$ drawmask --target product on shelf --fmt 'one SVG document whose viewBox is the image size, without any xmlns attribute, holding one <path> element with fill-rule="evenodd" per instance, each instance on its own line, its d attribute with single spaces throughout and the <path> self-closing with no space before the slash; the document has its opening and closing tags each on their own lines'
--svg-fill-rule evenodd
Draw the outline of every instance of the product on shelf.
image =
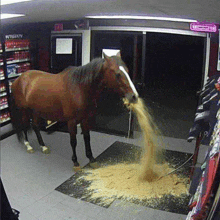
<svg viewBox="0 0 220 220">
<path fill-rule="evenodd" d="M 30 63 L 23 63 L 21 64 L 16 64 L 8 65 L 7 68 L 7 73 L 9 78 L 12 77 L 17 76 L 17 75 L 22 73 L 31 69 L 31 67 Z"/>
<path fill-rule="evenodd" d="M 14 61 L 15 60 L 30 59 L 30 55 L 29 51 L 22 51 L 18 52 L 14 52 L 13 59 L 14 57 Z"/>
<path fill-rule="evenodd" d="M 1 67 L 0 70 L 0 78 L 4 77 L 4 71 Z M 0 62 L 1 62 L 1 61 L 0 60 Z"/>
<path fill-rule="evenodd" d="M 7 49 L 22 48 L 29 48 L 30 44 L 30 41 L 28 39 L 22 40 L 24 39 L 10 39 L 12 40 L 7 40 L 5 43 L 5 48 Z"/>
<path fill-rule="evenodd" d="M 6 87 L 4 83 L 1 83 L 0 86 L 0 92 L 2 92 L 6 90 Z"/>
<path fill-rule="evenodd" d="M 14 80 L 10 80 L 9 82 L 8 80 L 9 86 L 9 90 L 11 93 L 11 87 Z"/>
<path fill-rule="evenodd" d="M 25 72 L 31 69 L 31 67 L 30 63 L 25 63 L 17 65 L 17 72 L 18 74 L 21 73 Z"/>
<path fill-rule="evenodd" d="M 9 57 L 5 60 L 8 62 L 13 61 L 15 59 L 13 57 Z"/>
<path fill-rule="evenodd" d="M 6 121 L 10 120 L 10 113 L 8 112 L 4 112 L 6 113 L 2 113 L 0 116 L 0 123 L 2 123 Z"/>
<path fill-rule="evenodd" d="M 2 97 L 4 98 L 0 98 L 0 106 L 6 106 L 8 104 L 8 100 L 7 97 Z"/>
<path fill-rule="evenodd" d="M 10 64 L 12 65 L 7 65 L 7 74 L 9 78 L 15 76 L 17 74 L 16 67 L 17 69 L 17 65 L 15 64 Z"/>
</svg>

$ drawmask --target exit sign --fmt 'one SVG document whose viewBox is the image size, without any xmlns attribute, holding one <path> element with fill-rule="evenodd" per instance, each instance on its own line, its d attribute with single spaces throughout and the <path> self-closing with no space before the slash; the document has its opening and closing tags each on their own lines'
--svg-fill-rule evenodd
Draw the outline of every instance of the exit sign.
<svg viewBox="0 0 220 220">
<path fill-rule="evenodd" d="M 203 21 L 204 22 L 195 22 L 190 24 L 190 28 L 192 31 L 203 32 L 217 32 L 218 30 L 218 26 L 220 25 L 213 23 L 211 23 Z"/>
<path fill-rule="evenodd" d="M 62 23 L 58 23 L 54 25 L 54 31 L 62 31 L 63 29 L 63 24 Z"/>
</svg>

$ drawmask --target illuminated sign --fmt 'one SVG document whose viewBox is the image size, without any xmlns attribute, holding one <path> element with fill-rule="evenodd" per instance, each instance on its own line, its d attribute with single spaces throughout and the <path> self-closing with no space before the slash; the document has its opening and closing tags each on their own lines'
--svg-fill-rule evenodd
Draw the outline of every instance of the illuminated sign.
<svg viewBox="0 0 220 220">
<path fill-rule="evenodd" d="M 204 22 L 195 22 L 190 24 L 190 28 L 192 31 L 203 32 L 217 32 L 218 30 L 218 26 L 220 25 L 213 23 L 211 23 L 203 21 Z"/>
</svg>

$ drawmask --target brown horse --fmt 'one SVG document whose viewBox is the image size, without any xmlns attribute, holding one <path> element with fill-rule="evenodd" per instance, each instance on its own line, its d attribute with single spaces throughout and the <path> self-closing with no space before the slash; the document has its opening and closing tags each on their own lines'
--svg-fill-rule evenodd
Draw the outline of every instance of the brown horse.
<svg viewBox="0 0 220 220">
<path fill-rule="evenodd" d="M 86 65 L 78 67 L 69 67 L 58 74 L 52 74 L 36 70 L 31 70 L 24 73 L 12 83 L 11 106 L 11 115 L 12 123 L 16 131 L 19 141 L 24 141 L 28 152 L 34 152 L 28 141 L 27 132 L 32 128 L 35 132 L 43 153 L 49 153 L 49 148 L 45 146 L 44 142 L 41 136 L 39 126 L 39 119 L 44 119 L 54 121 L 66 121 L 68 124 L 68 130 L 70 134 L 70 142 L 72 147 L 73 153 L 72 159 L 75 167 L 79 167 L 76 154 L 76 148 L 77 142 L 76 138 L 77 128 L 77 124 L 81 124 L 82 133 L 84 137 L 86 151 L 86 155 L 89 159 L 91 163 L 95 162 L 91 149 L 90 142 L 90 125 L 89 120 L 94 114 L 96 106 L 96 101 L 99 96 L 105 87 L 114 89 L 121 97 L 126 97 L 131 103 L 137 101 L 138 94 L 128 74 L 128 70 L 125 64 L 121 59 L 120 54 L 110 57 L 104 54 L 104 59 L 96 58 Z"/>
</svg>

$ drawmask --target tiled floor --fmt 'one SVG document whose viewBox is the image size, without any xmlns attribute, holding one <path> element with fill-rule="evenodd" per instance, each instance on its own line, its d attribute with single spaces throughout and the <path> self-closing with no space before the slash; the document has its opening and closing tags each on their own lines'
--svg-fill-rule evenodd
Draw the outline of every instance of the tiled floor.
<svg viewBox="0 0 220 220">
<path fill-rule="evenodd" d="M 20 211 L 20 220 L 65 220 L 69 219 L 90 220 L 120 220 L 140 220 L 144 219 L 151 220 L 182 220 L 187 218 L 183 215 L 156 210 L 120 201 L 116 201 L 107 209 L 67 196 L 54 189 L 66 180 L 73 175 L 71 156 L 72 156 L 71 148 L 69 142 L 69 134 L 58 132 L 49 135 L 46 133 L 42 132 L 45 142 L 51 149 L 51 154 L 47 155 L 42 154 L 35 138 L 33 134 L 30 135 L 30 141 L 35 150 L 35 154 L 28 154 L 23 145 L 19 143 L 15 135 L 9 137 L 1 141 L 1 176 L 3 184 L 12 207 Z M 142 138 L 130 139 L 95 132 L 91 132 L 91 143 L 94 155 L 96 157 L 112 144 L 116 141 L 120 141 L 140 145 Z M 187 143 L 187 140 L 164 137 L 163 140 L 165 148 L 182 152 L 193 153 L 194 149 L 195 143 Z M 83 167 L 88 161 L 85 155 L 84 145 L 82 135 L 78 134 L 78 144 L 77 153 L 79 162 Z M 200 161 L 202 160 L 206 147 L 201 146 Z"/>
</svg>

